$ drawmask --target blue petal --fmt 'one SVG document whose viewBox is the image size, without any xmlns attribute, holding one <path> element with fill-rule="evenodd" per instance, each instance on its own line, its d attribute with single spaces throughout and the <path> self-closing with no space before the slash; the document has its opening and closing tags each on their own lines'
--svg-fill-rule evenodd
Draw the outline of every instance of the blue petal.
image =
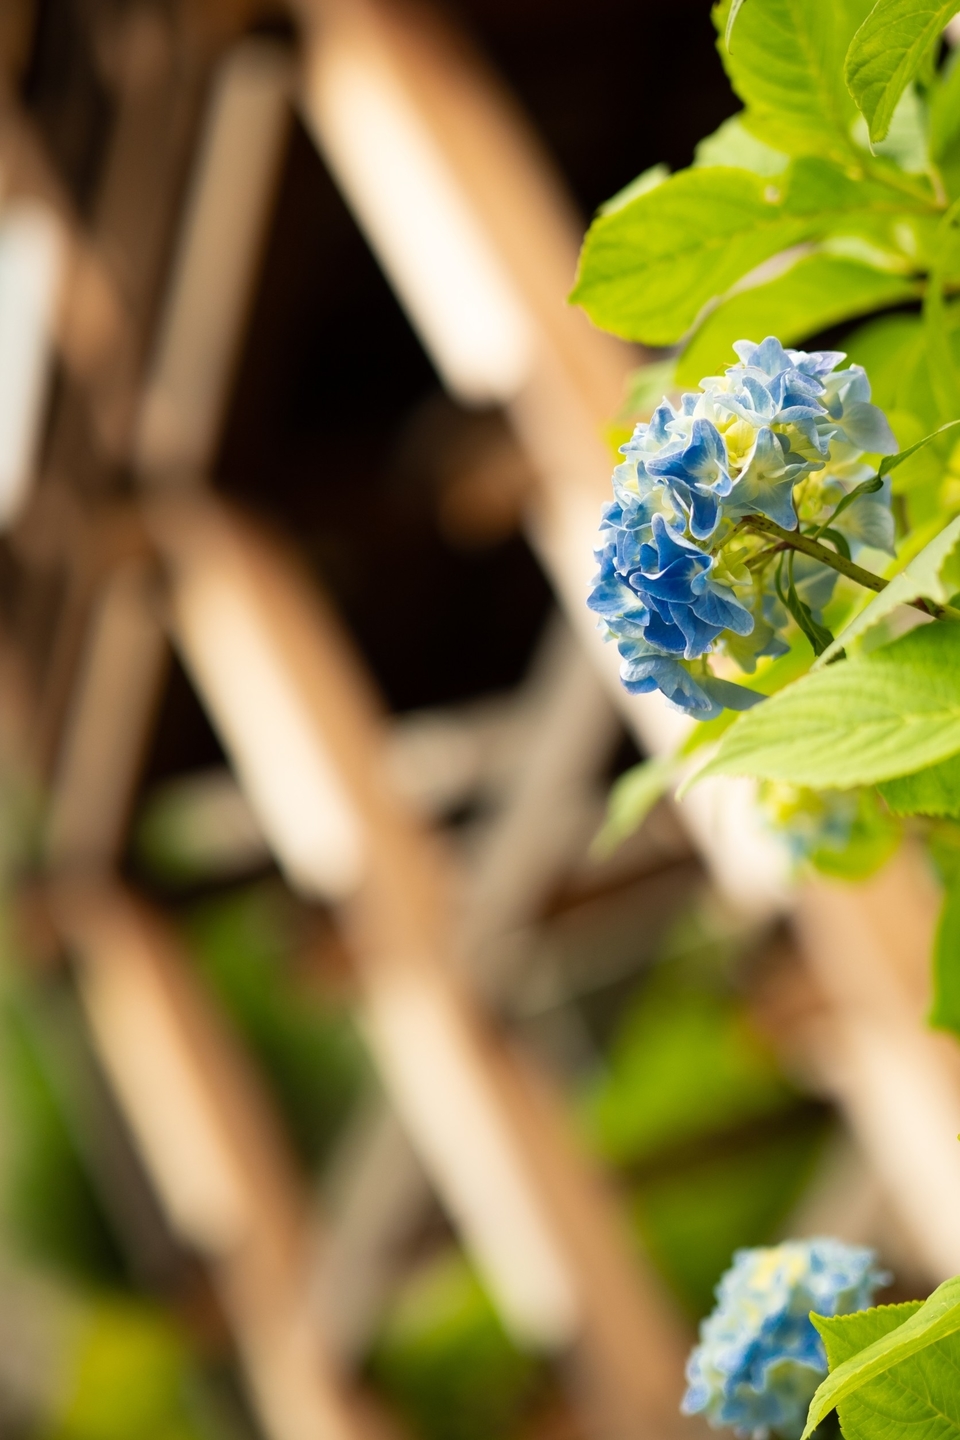
<svg viewBox="0 0 960 1440">
<path fill-rule="evenodd" d="M 707 651 L 719 634 L 721 627 L 706 622 L 699 617 L 691 606 L 676 605 L 670 607 L 672 618 L 685 637 L 684 658 L 690 660 L 699 658 Z"/>
<path fill-rule="evenodd" d="M 866 452 L 884 454 L 895 454 L 899 447 L 884 413 L 878 406 L 862 401 L 855 401 L 844 405 L 840 423 L 843 432 L 852 445 Z"/>
<path fill-rule="evenodd" d="M 733 348 L 743 364 L 762 370 L 771 377 L 792 366 L 791 358 L 776 337 L 768 336 L 758 344 L 747 340 L 734 342 Z"/>
<path fill-rule="evenodd" d="M 793 487 L 799 477 L 809 472 L 809 465 L 791 452 L 784 453 L 785 438 L 765 427 L 758 432 L 751 458 L 735 484 L 727 505 L 727 513 L 733 516 L 759 512 L 787 529 L 796 529 L 797 520 L 792 497 Z"/>
<path fill-rule="evenodd" d="M 656 646 L 666 655 L 684 656 L 687 646 L 686 636 L 679 626 L 662 617 L 657 611 L 651 610 L 649 620 L 645 628 L 645 636 L 651 644 Z"/>
<path fill-rule="evenodd" d="M 723 629 L 730 629 L 741 636 L 752 633 L 754 626 L 754 619 L 750 611 L 743 606 L 727 588 L 712 581 L 703 595 L 697 598 L 691 607 L 700 619 L 716 627 L 718 632 Z"/>
</svg>

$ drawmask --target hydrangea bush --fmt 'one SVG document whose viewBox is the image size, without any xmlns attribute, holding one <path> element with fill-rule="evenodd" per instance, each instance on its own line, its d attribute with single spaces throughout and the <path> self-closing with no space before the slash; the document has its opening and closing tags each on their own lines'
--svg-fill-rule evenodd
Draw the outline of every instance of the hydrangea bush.
<svg viewBox="0 0 960 1440">
<path fill-rule="evenodd" d="M 665 398 L 649 422 L 638 423 L 613 474 L 614 501 L 605 508 L 597 557 L 600 568 L 589 602 L 620 651 L 622 683 L 634 694 L 660 689 L 671 703 L 700 719 L 712 719 L 725 707 L 744 709 L 761 697 L 711 674 L 707 656 L 727 655 L 742 671 L 754 672 L 758 658 L 787 652 L 784 636 L 793 614 L 802 616 L 815 635 L 837 579 L 837 559 L 851 561 L 864 546 L 894 553 L 889 479 L 868 490 L 876 473 L 863 454 L 893 454 L 898 445 L 882 412 L 870 402 L 870 384 L 861 366 L 838 369 L 843 353 L 788 350 L 770 336 L 759 345 L 743 339 L 733 346 L 740 359 L 720 376 L 703 379 L 698 392 L 684 394 L 676 408 Z M 764 520 L 781 530 L 796 532 L 800 524 L 827 539 L 822 558 L 786 550 Z"/>
<path fill-rule="evenodd" d="M 675 758 L 661 757 L 616 796 L 610 819 L 619 837 L 627 831 L 628 792 L 636 822 L 702 739 L 720 740 L 700 773 L 757 776 L 769 812 L 789 833 L 794 850 L 836 874 L 863 873 L 889 853 L 900 816 L 919 816 L 946 884 L 945 907 L 934 955 L 935 1021 L 960 1035 L 960 648 L 960 95 L 960 55 L 945 53 L 942 33 L 960 0 L 722 0 L 714 9 L 721 57 L 744 109 L 698 146 L 693 165 L 673 176 L 655 166 L 603 207 L 586 236 L 573 297 L 600 327 L 650 347 L 673 347 L 637 381 L 634 419 L 603 518 L 591 606 L 620 652 L 623 684 L 634 693 L 657 691 L 702 722 Z M 751 1436 L 807 1437 L 836 1407 L 846 1440 L 884 1440 L 907 1433 L 945 1440 L 960 1428 L 960 1277 L 943 1282 L 925 1302 L 865 1308 L 879 1279 L 870 1253 L 819 1241 L 738 1254 L 690 1364 L 686 1409 Z M 812 337 L 840 326 L 847 355 L 814 347 Z M 648 376 L 673 396 L 650 413 Z"/>
<path fill-rule="evenodd" d="M 716 1310 L 701 1324 L 700 1343 L 691 1354 L 687 1368 L 688 1387 L 682 1407 L 685 1414 L 703 1413 L 713 1426 L 732 1426 L 739 1435 L 765 1440 L 771 1431 L 787 1440 L 799 1440 L 811 1399 L 829 1369 L 822 1339 L 809 1319 L 811 1310 L 826 1316 L 842 1315 L 869 1307 L 877 1289 L 891 1278 L 877 1268 L 874 1251 L 829 1238 L 787 1242 L 772 1248 L 737 1250 L 732 1266 L 718 1283 Z"/>
</svg>

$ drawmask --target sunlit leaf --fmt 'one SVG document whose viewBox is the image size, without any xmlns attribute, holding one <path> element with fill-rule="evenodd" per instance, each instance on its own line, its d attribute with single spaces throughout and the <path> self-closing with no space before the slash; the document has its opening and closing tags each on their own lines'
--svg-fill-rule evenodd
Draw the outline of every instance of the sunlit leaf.
<svg viewBox="0 0 960 1440">
<path fill-rule="evenodd" d="M 916 281 L 876 269 L 860 262 L 822 253 L 804 256 L 783 274 L 765 284 L 733 294 L 708 315 L 693 336 L 677 363 L 677 383 L 695 386 L 703 376 L 717 373 L 733 360 L 732 343 L 741 338 L 774 334 L 786 345 L 792 345 L 832 325 L 915 297 L 919 292 Z"/>
<path fill-rule="evenodd" d="M 851 39 L 869 11 L 871 0 L 831 0 L 827 3 L 813 3 L 809 0 L 749 0 L 737 18 L 733 48 L 721 47 L 721 55 L 734 89 L 747 106 L 745 124 L 768 144 L 793 155 L 826 155 L 842 161 L 857 154 L 849 132 L 857 111 L 843 80 L 843 62 Z M 729 4 L 721 4 L 714 11 L 716 27 L 723 33 L 729 16 Z"/>
<path fill-rule="evenodd" d="M 772 179 L 735 167 L 703 166 L 680 172 L 596 217 L 585 239 L 572 300 L 582 305 L 597 325 L 628 338 L 659 346 L 682 339 L 707 306 L 764 263 L 806 241 L 820 239 L 857 224 L 889 223 L 908 212 L 926 213 L 925 202 L 902 195 L 882 181 L 852 175 L 829 159 L 814 155 L 797 158 L 782 178 Z M 885 276 L 884 296 L 906 298 L 914 288 Z"/>
<path fill-rule="evenodd" d="M 938 167 L 951 196 L 957 195 L 960 184 L 960 75 L 960 56 L 954 50 L 929 92 L 929 147 L 931 158 Z"/>
<path fill-rule="evenodd" d="M 901 606 L 919 598 L 929 599 L 939 604 L 946 603 L 959 587 L 946 567 L 960 541 L 960 515 L 945 527 L 848 625 L 818 659 L 814 668 L 821 668 Z M 896 456 L 887 457 L 896 461 L 904 460 L 927 442 L 923 441 Z"/>
<path fill-rule="evenodd" d="M 851 94 L 868 123 L 871 141 L 880 141 L 886 136 L 896 106 L 907 85 L 917 77 L 931 49 L 953 14 L 960 10 L 958 0 L 937 4 L 927 0 L 878 0 L 852 39 L 844 66 L 844 75 Z"/>
<path fill-rule="evenodd" d="M 592 843 L 592 852 L 599 858 L 609 855 L 632 833 L 641 825 L 652 808 L 665 793 L 677 775 L 678 765 L 672 758 L 650 758 L 633 767 L 618 778 L 611 789 L 604 824 Z"/>
<path fill-rule="evenodd" d="M 672 344 L 688 330 L 705 304 L 762 261 L 804 238 L 814 222 L 809 215 L 785 215 L 778 194 L 762 177 L 733 168 L 707 167 L 681 172 L 611 212 L 597 217 L 586 236 L 572 300 L 582 305 L 595 323 L 620 335 L 652 344 Z"/>
<path fill-rule="evenodd" d="M 694 150 L 694 167 L 727 166 L 749 170 L 760 175 L 771 177 L 781 174 L 789 164 L 789 156 L 771 147 L 745 127 L 741 115 L 733 115 L 723 122 L 716 131 L 699 142 Z"/>
<path fill-rule="evenodd" d="M 744 0 L 730 0 L 729 8 L 724 33 L 724 42 L 729 50 L 731 41 L 734 26 Z"/>
<path fill-rule="evenodd" d="M 955 755 L 931 767 L 884 782 L 879 787 L 888 806 L 895 814 L 903 816 L 919 814 L 942 817 L 960 815 L 960 756 Z"/>
<path fill-rule="evenodd" d="M 833 1341 L 837 1358 L 853 1344 L 857 1349 L 834 1368 L 816 1392 L 810 1406 L 804 1440 L 833 1408 L 881 1376 L 888 1384 L 872 1387 L 864 1402 L 874 1408 L 876 1433 L 884 1433 L 882 1417 L 904 1416 L 901 1428 L 906 1429 L 906 1415 L 913 1411 L 917 1418 L 916 1432 L 934 1440 L 960 1433 L 960 1389 L 956 1382 L 958 1352 L 924 1367 L 919 1393 L 911 1387 L 905 1412 L 904 1373 L 896 1374 L 902 1362 L 960 1330 L 960 1276 L 942 1283 L 920 1307 L 889 1307 L 837 1319 L 813 1318 L 829 1352 Z M 901 1322 L 860 1347 L 859 1343 L 892 1319 Z M 849 1339 L 846 1346 L 841 1340 L 845 1332 Z"/>
<path fill-rule="evenodd" d="M 750 775 L 818 788 L 845 789 L 910 773 L 960 752 L 960 625 L 941 623 L 922 626 L 874 653 L 811 673 L 737 720 L 724 735 L 714 756 L 688 784 L 712 774 Z"/>
</svg>

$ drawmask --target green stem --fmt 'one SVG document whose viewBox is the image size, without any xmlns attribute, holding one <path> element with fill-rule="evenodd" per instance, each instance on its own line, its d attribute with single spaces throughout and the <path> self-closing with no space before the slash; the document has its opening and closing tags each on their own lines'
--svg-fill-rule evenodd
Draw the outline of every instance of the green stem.
<svg viewBox="0 0 960 1440">
<path fill-rule="evenodd" d="M 860 585 L 878 592 L 885 588 L 888 582 L 882 578 L 864 569 L 813 538 L 800 532 L 787 530 L 765 516 L 751 515 L 745 521 L 746 525 L 759 532 L 776 538 L 782 545 L 805 554 L 843 574 Z"/>
<path fill-rule="evenodd" d="M 842 574 L 856 583 L 878 593 L 886 588 L 888 581 L 857 565 L 840 554 L 799 531 L 788 531 L 765 516 L 751 515 L 741 522 L 747 527 L 766 535 L 776 538 L 781 546 L 803 553 Z M 944 607 L 916 598 L 908 603 L 925 613 L 959 619 L 960 615 L 949 607 Z"/>
<path fill-rule="evenodd" d="M 939 168 L 932 162 L 928 162 L 927 173 L 934 191 L 936 204 L 944 211 L 949 207 L 949 200 Z"/>
</svg>

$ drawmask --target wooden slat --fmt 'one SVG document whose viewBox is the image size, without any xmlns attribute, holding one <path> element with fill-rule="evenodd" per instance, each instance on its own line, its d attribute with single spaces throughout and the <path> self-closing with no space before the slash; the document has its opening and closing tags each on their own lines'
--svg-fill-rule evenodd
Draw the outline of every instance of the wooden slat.
<svg viewBox="0 0 960 1440">
<path fill-rule="evenodd" d="M 794 916 L 809 966 L 829 1004 L 835 1039 L 829 1054 L 820 1056 L 826 1079 L 845 1112 L 911 1242 L 918 1264 L 932 1284 L 960 1271 L 960 1146 L 960 1059 L 955 1040 L 925 1027 L 929 1003 L 929 967 L 940 895 L 926 859 L 911 843 L 877 877 L 861 885 L 821 882 L 804 888 Z"/>
<path fill-rule="evenodd" d="M 78 987 L 99 1055 L 175 1233 L 207 1259 L 235 1335 L 254 1403 L 270 1440 L 359 1440 L 365 1430 L 328 1362 L 309 1304 L 305 1197 L 277 1125 L 249 1067 L 216 1018 L 165 923 L 114 882 L 63 881 L 52 892 L 52 909 L 65 943 L 76 959 Z"/>
<path fill-rule="evenodd" d="M 91 615 L 86 646 L 66 723 L 52 791 L 48 838 L 48 860 L 54 868 L 105 868 L 117 864 L 121 857 L 131 804 L 166 669 L 167 640 L 157 614 L 150 566 L 134 559 L 116 570 L 104 585 Z"/>
<path fill-rule="evenodd" d="M 292 115 L 289 98 L 291 75 L 290 57 L 283 47 L 265 40 L 247 40 L 229 50 L 218 68 L 189 189 L 156 344 L 145 381 L 134 443 L 136 464 L 141 477 L 187 479 L 201 475 L 213 459 L 242 330 L 250 301 Z"/>
<path fill-rule="evenodd" d="M 533 918 L 552 886 L 562 881 L 572 861 L 582 855 L 588 831 L 596 823 L 595 784 L 620 728 L 590 664 L 564 622 L 558 619 L 550 629 L 513 701 L 517 725 L 526 740 L 516 743 L 513 780 L 497 797 L 499 804 L 461 880 L 466 906 L 458 927 L 459 951 L 470 977 L 471 991 L 495 1007 L 509 996 L 520 951 L 516 945 L 502 943 L 511 930 Z M 404 1242 L 422 1221 L 430 1199 L 429 1184 L 400 1123 L 385 1100 L 377 1116 L 366 1115 L 351 1148 L 349 1164 L 329 1219 L 328 1242 L 318 1276 L 318 1299 L 338 1342 L 347 1353 L 359 1353 L 371 1336 L 381 1308 L 395 1277 Z"/>
</svg>

